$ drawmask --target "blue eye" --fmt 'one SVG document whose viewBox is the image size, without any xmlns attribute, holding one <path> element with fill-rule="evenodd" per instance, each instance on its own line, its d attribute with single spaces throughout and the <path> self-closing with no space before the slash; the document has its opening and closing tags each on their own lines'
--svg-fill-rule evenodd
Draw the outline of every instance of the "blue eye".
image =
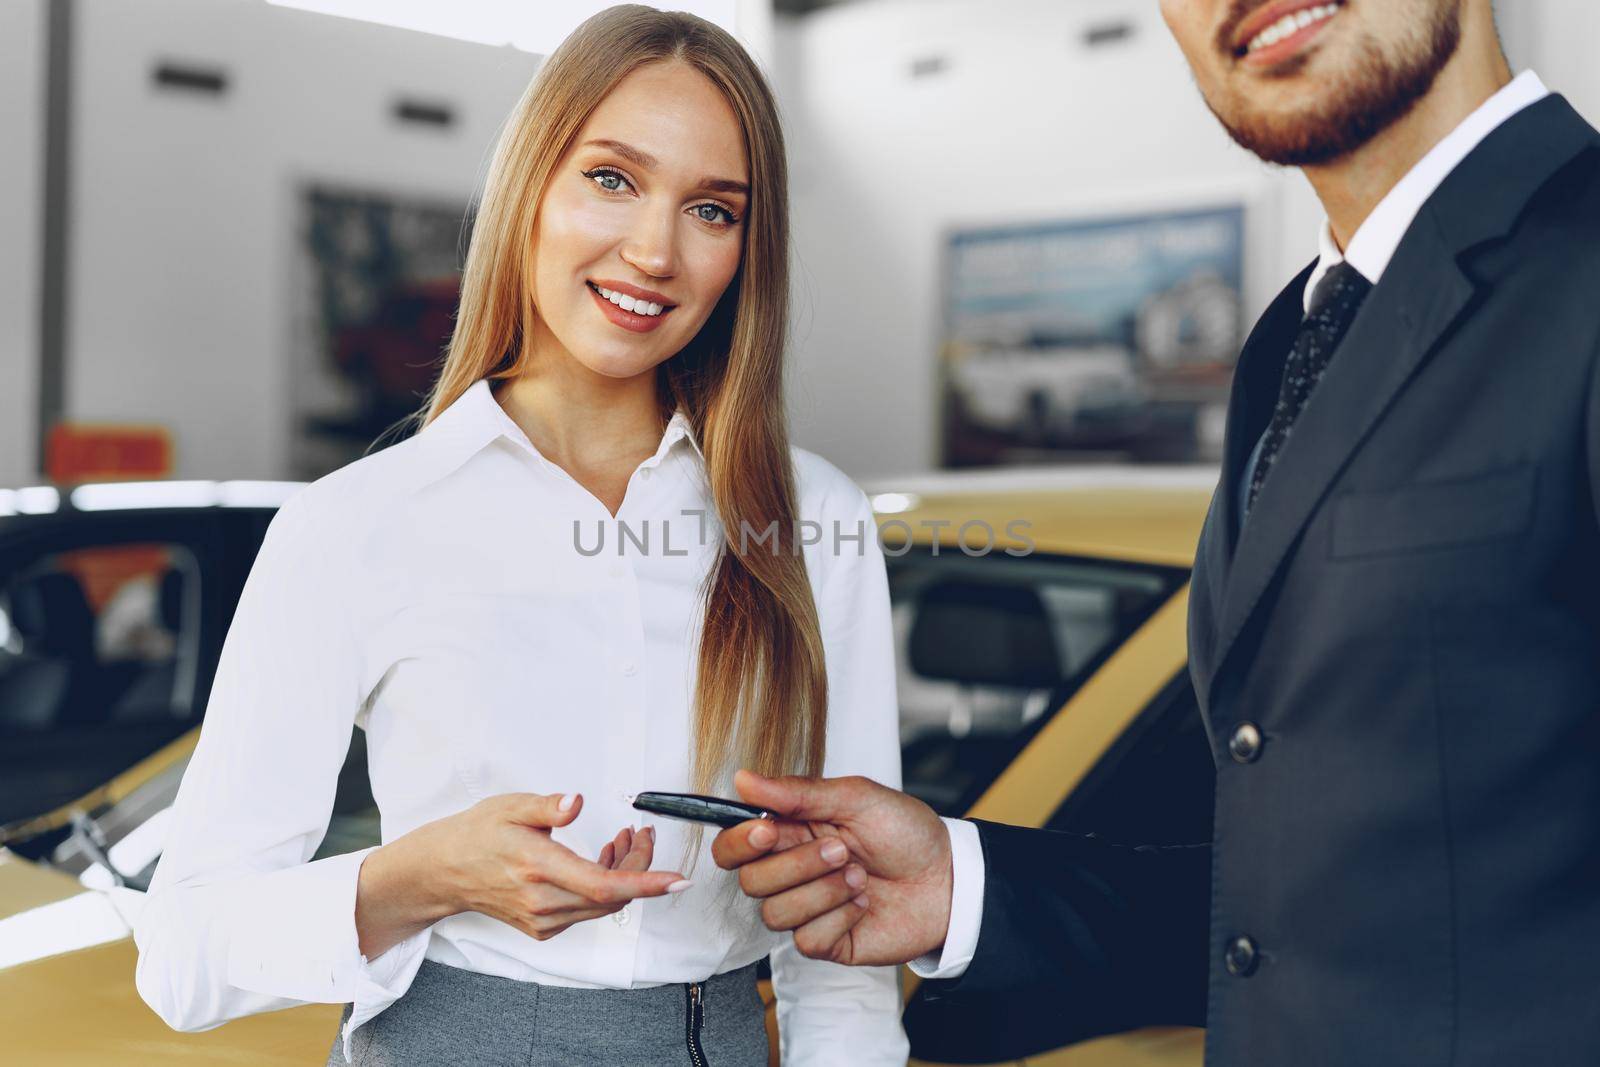
<svg viewBox="0 0 1600 1067">
<path fill-rule="evenodd" d="M 621 174 L 613 170 L 601 168 L 581 173 L 606 192 L 621 192 L 624 188 L 630 186 L 628 180 Z"/>
<path fill-rule="evenodd" d="M 719 205 L 708 203 L 694 206 L 691 210 L 701 221 L 714 224 L 730 225 L 738 221 L 731 211 Z"/>
</svg>

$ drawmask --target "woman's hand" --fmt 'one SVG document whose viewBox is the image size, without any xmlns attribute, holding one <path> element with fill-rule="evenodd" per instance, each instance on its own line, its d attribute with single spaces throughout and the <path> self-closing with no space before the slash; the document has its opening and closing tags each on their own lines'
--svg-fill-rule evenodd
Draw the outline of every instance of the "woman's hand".
<svg viewBox="0 0 1600 1067">
<path fill-rule="evenodd" d="M 370 959 L 443 917 L 473 910 L 511 925 L 539 941 L 550 939 L 575 923 L 617 912 L 631 900 L 682 891 L 690 885 L 679 872 L 649 872 L 654 846 L 654 831 L 624 829 L 602 849 L 597 862 L 584 859 L 550 838 L 550 829 L 571 823 L 581 811 L 582 799 L 576 795 L 506 794 L 485 799 L 467 810 L 424 825 L 370 854 L 360 869 L 355 918 L 363 954 Z"/>
</svg>

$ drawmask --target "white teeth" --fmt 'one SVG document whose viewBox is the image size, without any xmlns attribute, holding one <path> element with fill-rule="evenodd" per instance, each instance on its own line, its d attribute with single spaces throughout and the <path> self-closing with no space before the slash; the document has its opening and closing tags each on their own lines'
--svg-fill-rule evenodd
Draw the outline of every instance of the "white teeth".
<svg viewBox="0 0 1600 1067">
<path fill-rule="evenodd" d="M 1310 26 L 1333 16 L 1339 9 L 1342 3 L 1334 2 L 1301 10 L 1283 17 L 1257 34 L 1247 45 L 1247 52 L 1254 52 L 1262 48 L 1269 47 Z"/>
<path fill-rule="evenodd" d="M 594 289 L 604 298 L 626 311 L 636 314 L 653 317 L 662 314 L 665 309 L 665 305 L 630 296 L 595 285 Z"/>
</svg>

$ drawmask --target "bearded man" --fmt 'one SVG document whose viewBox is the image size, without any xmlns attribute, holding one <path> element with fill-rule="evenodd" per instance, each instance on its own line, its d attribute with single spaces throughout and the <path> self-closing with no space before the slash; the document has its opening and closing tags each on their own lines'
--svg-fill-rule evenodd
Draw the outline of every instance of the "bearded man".
<svg viewBox="0 0 1600 1067">
<path fill-rule="evenodd" d="M 1529 72 L 1512 79 L 1487 0 L 1161 0 L 1204 99 L 1235 140 L 1268 161 L 1302 168 L 1327 211 L 1318 256 L 1273 302 L 1245 344 L 1230 400 L 1223 471 L 1198 548 L 1190 596 L 1190 670 L 1218 770 L 1211 842 L 1122 842 L 939 818 L 917 801 L 863 780 L 737 779 L 743 796 L 788 818 L 724 830 L 714 848 L 776 929 L 793 929 L 803 952 L 855 965 L 910 961 L 924 975 L 917 1054 L 940 1060 L 1017 1055 L 1096 1033 L 1162 1023 L 1207 1026 L 1207 1062 L 1218 1067 L 1557 1067 L 1600 1064 L 1600 234 L 1600 135 Z M 986 1033 L 985 1048 L 963 1048 L 963 1032 Z"/>
</svg>

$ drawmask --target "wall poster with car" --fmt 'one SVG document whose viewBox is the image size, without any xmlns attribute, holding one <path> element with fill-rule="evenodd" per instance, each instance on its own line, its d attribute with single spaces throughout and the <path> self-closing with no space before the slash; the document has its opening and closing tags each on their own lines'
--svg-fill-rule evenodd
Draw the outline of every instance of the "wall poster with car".
<svg viewBox="0 0 1600 1067">
<path fill-rule="evenodd" d="M 310 480 L 359 458 L 378 437 L 419 408 L 436 375 L 452 330 L 471 219 L 466 205 L 432 198 L 312 185 L 301 190 L 294 301 L 295 329 L 293 476 Z M 391 433 L 384 442 L 401 439 Z"/>
<path fill-rule="evenodd" d="M 943 334 L 939 359 L 942 463 L 947 467 L 1086 461 L 1204 462 L 1221 454 L 1214 414 L 1223 406 L 1242 335 L 1245 209 L 1240 203 L 1212 207 L 956 230 L 947 235 L 944 270 Z"/>
</svg>

